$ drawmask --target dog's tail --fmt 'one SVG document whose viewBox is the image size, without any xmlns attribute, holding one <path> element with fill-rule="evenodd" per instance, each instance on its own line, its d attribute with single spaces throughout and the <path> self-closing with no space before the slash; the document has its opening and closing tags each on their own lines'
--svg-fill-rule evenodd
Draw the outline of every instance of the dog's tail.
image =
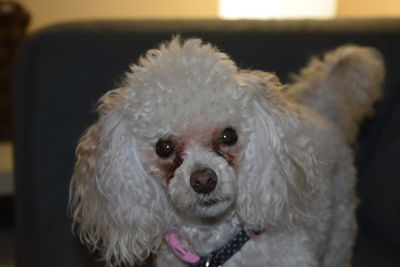
<svg viewBox="0 0 400 267">
<path fill-rule="evenodd" d="M 383 58 L 379 52 L 375 49 L 367 47 L 361 47 L 353 45 L 347 45 L 340 47 L 333 51 L 327 53 L 321 58 L 313 58 L 306 67 L 302 69 L 298 75 L 293 75 L 293 83 L 288 86 L 287 92 L 291 97 L 315 110 L 336 124 L 345 135 L 349 143 L 353 143 L 358 133 L 358 125 L 365 116 L 372 115 L 374 103 L 380 98 L 382 92 L 381 87 L 385 74 Z"/>
</svg>

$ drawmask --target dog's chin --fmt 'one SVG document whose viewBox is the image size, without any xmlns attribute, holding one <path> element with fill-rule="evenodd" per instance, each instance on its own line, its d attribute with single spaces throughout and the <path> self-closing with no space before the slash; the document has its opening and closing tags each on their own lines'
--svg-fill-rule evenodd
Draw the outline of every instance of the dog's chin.
<svg viewBox="0 0 400 267">
<path fill-rule="evenodd" d="M 183 217 L 188 217 L 202 219 L 206 219 L 217 218 L 223 216 L 230 210 L 233 205 L 233 200 L 229 199 L 224 199 L 222 200 L 218 199 L 208 198 L 203 200 L 199 200 L 187 207 L 180 207 L 179 210 Z"/>
<path fill-rule="evenodd" d="M 208 199 L 210 200 L 199 201 L 195 206 L 193 210 L 193 214 L 197 217 L 204 218 L 209 218 L 218 217 L 225 213 L 233 205 L 231 201 L 225 200 L 220 200 Z"/>
</svg>

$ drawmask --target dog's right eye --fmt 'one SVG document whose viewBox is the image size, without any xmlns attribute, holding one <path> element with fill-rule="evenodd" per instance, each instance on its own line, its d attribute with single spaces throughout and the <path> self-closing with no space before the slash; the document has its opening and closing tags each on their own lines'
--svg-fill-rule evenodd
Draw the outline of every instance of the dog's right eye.
<svg viewBox="0 0 400 267">
<path fill-rule="evenodd" d="M 161 158 L 168 158 L 174 151 L 175 150 L 173 142 L 170 140 L 166 140 L 160 139 L 157 143 L 155 148 L 156 152 L 157 155 Z"/>
<path fill-rule="evenodd" d="M 220 143 L 225 145 L 228 146 L 232 146 L 237 143 L 238 137 L 236 131 L 232 128 L 228 127 L 221 132 L 221 136 L 218 139 Z"/>
</svg>

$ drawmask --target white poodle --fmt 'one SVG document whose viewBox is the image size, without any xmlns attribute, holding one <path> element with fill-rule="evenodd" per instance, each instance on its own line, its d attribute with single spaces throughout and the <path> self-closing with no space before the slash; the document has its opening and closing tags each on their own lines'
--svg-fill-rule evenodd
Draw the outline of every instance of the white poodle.
<svg viewBox="0 0 400 267">
<path fill-rule="evenodd" d="M 380 87 L 384 74 L 384 66 L 380 54 L 373 49 L 349 45 L 328 53 L 321 59 L 314 58 L 294 79 L 292 84 L 282 86 L 275 74 L 258 71 L 240 70 L 228 56 L 198 39 L 181 40 L 173 37 L 173 40 L 147 52 L 125 77 L 122 86 L 105 94 L 101 99 L 98 109 L 100 119 L 86 131 L 77 148 L 77 160 L 71 184 L 70 209 L 82 240 L 93 248 L 101 251 L 108 266 L 141 264 L 151 253 L 156 254 L 156 266 L 220 266 L 299 267 L 304 266 L 344 267 L 350 265 L 351 253 L 356 227 L 354 212 L 357 204 L 355 193 L 355 171 L 351 146 L 357 134 L 357 126 L 364 116 L 372 113 L 372 107 L 381 95 Z"/>
</svg>

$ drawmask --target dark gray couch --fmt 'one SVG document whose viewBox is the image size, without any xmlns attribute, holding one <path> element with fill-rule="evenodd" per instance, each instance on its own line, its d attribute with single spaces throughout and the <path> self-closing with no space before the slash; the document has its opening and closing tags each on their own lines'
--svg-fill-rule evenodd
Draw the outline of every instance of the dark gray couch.
<svg viewBox="0 0 400 267">
<path fill-rule="evenodd" d="M 360 235 L 355 249 L 354 266 L 360 267 L 385 266 L 400 266 L 400 162 L 400 19 L 382 20 L 279 21 L 122 21 L 80 22 L 53 26 L 34 33 L 27 39 L 19 51 L 14 70 L 12 87 L 14 124 L 16 192 L 17 255 L 18 267 L 73 267 L 102 265 L 92 260 L 87 251 L 71 233 L 71 223 L 66 214 L 68 195 L 68 185 L 74 162 L 74 150 L 79 137 L 86 127 L 96 119 L 94 108 L 99 97 L 118 83 L 123 72 L 127 70 L 130 63 L 135 62 L 142 53 L 178 33 L 186 37 L 196 36 L 213 43 L 233 57 L 240 67 L 266 70 L 276 72 L 283 81 L 287 80 L 288 73 L 297 71 L 312 56 L 345 43 L 354 43 L 376 47 L 382 52 L 386 60 L 387 74 L 384 97 L 377 107 L 376 118 L 365 123 L 357 148 L 357 162 L 361 203 L 359 211 Z"/>
</svg>

